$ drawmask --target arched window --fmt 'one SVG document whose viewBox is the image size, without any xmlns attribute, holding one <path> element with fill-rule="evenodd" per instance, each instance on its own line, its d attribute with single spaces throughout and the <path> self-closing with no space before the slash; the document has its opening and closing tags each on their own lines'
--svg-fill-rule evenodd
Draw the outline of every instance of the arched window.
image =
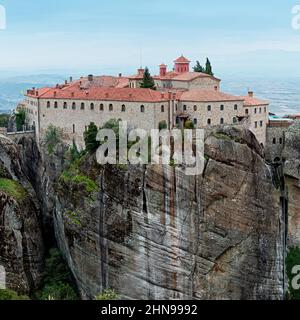
<svg viewBox="0 0 300 320">
<path fill-rule="evenodd" d="M 276 144 L 276 138 L 273 138 L 273 144 Z"/>
<path fill-rule="evenodd" d="M 224 118 L 221 118 L 220 120 L 220 124 L 223 125 L 224 123 Z"/>
<path fill-rule="evenodd" d="M 260 121 L 260 127 L 263 127 L 263 121 Z"/>
<path fill-rule="evenodd" d="M 75 110 L 76 108 L 76 103 L 74 101 L 72 104 L 72 109 Z"/>
<path fill-rule="evenodd" d="M 194 125 L 197 125 L 198 122 L 197 118 L 194 118 Z"/>
<path fill-rule="evenodd" d="M 211 125 L 211 121 L 210 117 L 207 121 L 207 124 L 210 125 Z"/>
<path fill-rule="evenodd" d="M 63 107 L 65 109 L 67 109 L 67 102 L 64 102 Z"/>
<path fill-rule="evenodd" d="M 144 113 L 145 111 L 145 109 L 144 105 L 141 105 L 141 112 Z"/>
<path fill-rule="evenodd" d="M 280 145 L 281 144 L 283 143 L 283 139 L 281 137 L 279 140 Z"/>
<path fill-rule="evenodd" d="M 238 110 L 238 105 L 236 103 L 234 106 L 234 110 Z"/>
<path fill-rule="evenodd" d="M 224 111 L 224 105 L 221 105 L 220 108 L 221 111 Z"/>
<path fill-rule="evenodd" d="M 255 114 L 257 114 L 257 108 L 255 108 L 254 111 Z"/>
<path fill-rule="evenodd" d="M 164 112 L 165 110 L 165 108 L 163 104 L 161 107 L 161 112 Z"/>
<path fill-rule="evenodd" d="M 126 107 L 123 103 L 122 108 L 122 112 L 125 112 L 126 111 Z"/>
<path fill-rule="evenodd" d="M 83 103 L 81 103 L 81 110 L 84 110 L 85 108 L 85 104 Z"/>
<path fill-rule="evenodd" d="M 262 108 L 259 108 L 259 113 L 262 113 Z"/>
<path fill-rule="evenodd" d="M 184 111 L 187 111 L 187 105 L 184 105 L 183 108 Z"/>
<path fill-rule="evenodd" d="M 74 135 L 76 131 L 75 128 L 75 124 L 73 124 L 73 133 Z"/>
<path fill-rule="evenodd" d="M 93 110 L 94 110 L 94 103 L 91 103 L 90 105 L 90 109 Z"/>
<path fill-rule="evenodd" d="M 197 105 L 194 105 L 194 111 L 197 111 Z"/>
<path fill-rule="evenodd" d="M 210 111 L 211 111 L 211 105 L 208 105 L 207 110 Z"/>
<path fill-rule="evenodd" d="M 54 106 L 55 109 L 59 108 L 58 107 L 58 103 L 59 102 L 55 101 Z"/>
<path fill-rule="evenodd" d="M 102 104 L 100 104 L 100 111 L 104 111 L 104 105 Z"/>
<path fill-rule="evenodd" d="M 47 101 L 47 108 L 50 108 L 51 105 L 50 101 Z"/>
<path fill-rule="evenodd" d="M 245 114 L 248 115 L 249 113 L 249 109 L 245 109 Z"/>
<path fill-rule="evenodd" d="M 113 111 L 113 104 L 110 104 L 109 107 L 109 111 Z"/>
</svg>

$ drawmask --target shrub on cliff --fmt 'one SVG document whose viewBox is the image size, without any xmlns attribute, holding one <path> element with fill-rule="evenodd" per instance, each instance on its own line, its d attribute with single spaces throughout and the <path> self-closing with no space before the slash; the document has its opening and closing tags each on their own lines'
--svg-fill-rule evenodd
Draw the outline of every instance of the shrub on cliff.
<svg viewBox="0 0 300 320">
<path fill-rule="evenodd" d="M 118 295 L 114 290 L 108 289 L 106 290 L 105 290 L 100 294 L 95 297 L 95 300 L 112 300 L 110 301 L 115 300 L 119 300 L 119 296 Z"/>
<path fill-rule="evenodd" d="M 61 130 L 51 124 L 47 129 L 45 134 L 44 141 L 44 142 L 48 149 L 49 154 L 51 154 L 54 152 L 54 148 L 60 143 L 62 142 L 62 137 Z"/>
<path fill-rule="evenodd" d="M 96 151 L 100 144 L 96 139 L 98 131 L 98 129 L 95 123 L 91 123 L 88 127 L 88 128 L 84 133 L 84 138 L 86 150 L 87 152 L 92 153 Z"/>
<path fill-rule="evenodd" d="M 0 289 L 0 299 L 1 301 L 6 300 L 30 300 L 28 296 L 23 295 L 19 295 L 14 291 L 7 289 Z"/>
<path fill-rule="evenodd" d="M 293 280 L 296 276 L 296 274 L 293 274 L 293 268 L 296 266 L 300 266 L 300 248 L 298 247 L 292 247 L 294 248 L 290 248 L 286 259 L 286 270 L 289 282 L 289 287 L 288 298 L 292 300 L 300 300 L 300 289 L 295 289 L 292 284 Z"/>
<path fill-rule="evenodd" d="M 24 109 L 20 109 L 16 114 L 16 123 L 17 131 L 23 131 L 23 126 L 25 125 L 26 117 L 26 111 Z"/>
<path fill-rule="evenodd" d="M 36 294 L 37 298 L 40 300 L 78 300 L 78 296 L 74 288 L 72 279 L 71 274 L 59 250 L 54 248 L 49 251 L 49 255 L 46 261 L 45 267 L 45 271 L 42 290 Z"/>
</svg>

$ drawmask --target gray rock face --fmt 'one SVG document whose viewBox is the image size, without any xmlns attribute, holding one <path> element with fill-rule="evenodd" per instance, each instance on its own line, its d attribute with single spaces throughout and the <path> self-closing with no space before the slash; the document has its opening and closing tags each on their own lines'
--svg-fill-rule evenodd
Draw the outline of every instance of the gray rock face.
<svg viewBox="0 0 300 320">
<path fill-rule="evenodd" d="M 54 227 L 58 243 L 66 258 L 76 280 L 83 298 L 92 298 L 105 288 L 114 288 L 124 299 L 282 299 L 284 290 L 283 262 L 284 248 L 284 227 L 278 191 L 273 186 L 270 168 L 265 164 L 260 146 L 250 132 L 227 128 L 214 132 L 207 138 L 205 152 L 208 159 L 203 176 L 186 177 L 179 168 L 165 166 L 129 167 L 99 167 L 92 156 L 81 164 L 81 171 L 96 182 L 99 190 L 91 194 L 86 191 L 86 186 L 73 180 L 55 183 Z"/>
<path fill-rule="evenodd" d="M 300 246 L 300 125 L 297 124 L 289 130 L 286 134 L 285 144 L 283 152 L 283 157 L 286 161 L 285 162 L 284 169 L 286 176 L 286 182 L 288 190 L 289 196 L 289 246 Z"/>
<path fill-rule="evenodd" d="M 0 137 L 0 264 L 6 269 L 6 279 L 7 287 L 23 294 L 27 294 L 38 287 L 40 284 L 43 268 L 44 247 L 39 218 L 40 211 L 36 195 L 27 178 L 22 171 L 19 159 L 19 151 L 16 145 L 5 137 Z"/>
</svg>

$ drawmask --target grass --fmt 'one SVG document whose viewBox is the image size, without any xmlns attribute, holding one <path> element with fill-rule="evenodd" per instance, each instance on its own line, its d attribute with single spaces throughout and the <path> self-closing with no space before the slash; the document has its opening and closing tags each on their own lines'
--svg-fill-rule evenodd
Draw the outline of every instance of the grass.
<svg viewBox="0 0 300 320">
<path fill-rule="evenodd" d="M 232 140 L 229 136 L 223 133 L 213 133 L 213 136 L 217 139 L 221 140 L 230 141 Z"/>
<path fill-rule="evenodd" d="M 26 196 L 27 194 L 25 190 L 20 184 L 13 180 L 8 179 L 0 178 L 0 190 L 8 195 L 18 201 L 22 201 Z"/>
<path fill-rule="evenodd" d="M 69 220 L 73 225 L 80 227 L 82 227 L 82 224 L 80 220 L 79 214 L 77 212 L 66 210 L 64 213 L 64 214 Z"/>
<path fill-rule="evenodd" d="M 79 173 L 80 172 L 75 172 L 72 170 L 65 170 L 61 176 L 61 180 L 66 183 L 73 183 L 77 185 L 81 185 L 84 186 L 86 192 L 89 193 L 97 192 L 99 189 L 96 183 L 90 178 L 89 177 Z"/>
</svg>

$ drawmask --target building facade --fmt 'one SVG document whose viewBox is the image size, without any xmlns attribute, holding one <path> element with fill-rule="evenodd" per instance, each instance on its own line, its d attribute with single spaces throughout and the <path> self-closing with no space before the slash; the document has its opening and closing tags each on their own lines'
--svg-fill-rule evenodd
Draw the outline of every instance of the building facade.
<svg viewBox="0 0 300 320">
<path fill-rule="evenodd" d="M 113 119 L 127 121 L 130 127 L 149 130 L 158 129 L 161 123 L 165 123 L 168 128 L 183 127 L 188 120 L 194 123 L 195 128 L 203 128 L 243 122 L 256 136 L 259 142 L 265 146 L 269 109 L 268 102 L 255 98 L 252 92 L 244 97 L 230 95 L 220 91 L 220 80 L 207 74 L 193 72 L 189 71 L 189 60 L 182 56 L 175 61 L 174 70 L 168 73 L 166 64 L 160 65 L 160 75 L 153 77 L 157 86 L 156 90 L 139 88 L 145 70 L 140 68 L 137 75 L 129 77 L 120 76 L 116 77 L 109 76 L 95 77 L 91 75 L 75 80 L 71 79 L 63 84 L 52 88 L 32 89 L 27 91 L 23 105 L 27 113 L 28 125 L 35 127 L 38 142 L 42 140 L 47 129 L 51 124 L 62 129 L 64 140 L 69 143 L 75 142 L 82 148 L 84 147 L 83 134 L 91 121 L 99 127 L 103 126 L 108 120 Z"/>
</svg>

